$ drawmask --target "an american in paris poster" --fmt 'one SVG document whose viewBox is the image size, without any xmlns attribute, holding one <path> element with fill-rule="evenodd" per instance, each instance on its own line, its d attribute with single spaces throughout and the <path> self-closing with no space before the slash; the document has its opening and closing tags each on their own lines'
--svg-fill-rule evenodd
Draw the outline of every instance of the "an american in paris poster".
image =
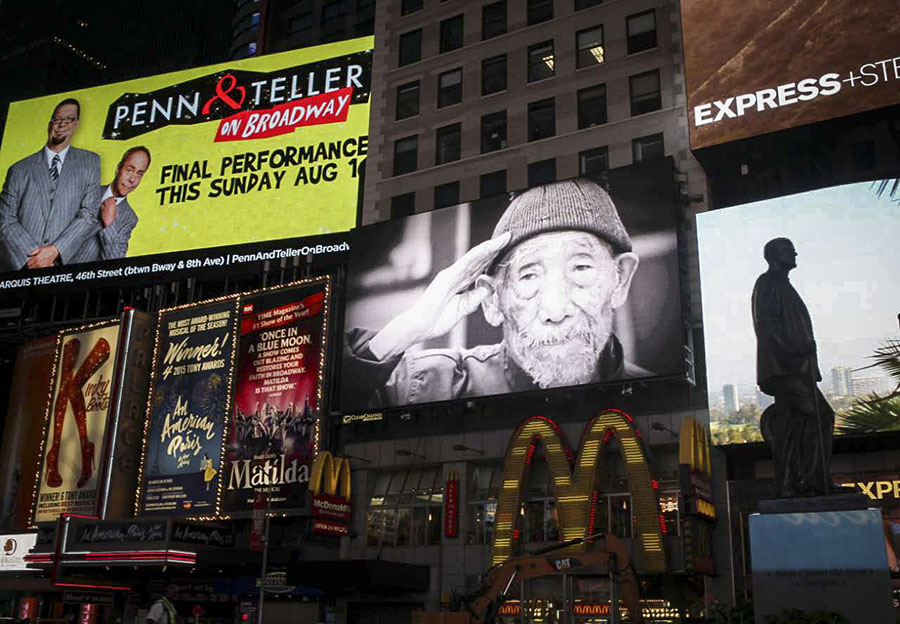
<svg viewBox="0 0 900 624">
<path fill-rule="evenodd" d="M 143 468 L 141 514 L 215 515 L 221 472 L 222 442 L 228 406 L 237 314 L 235 297 L 222 301 L 160 313 L 147 427 L 145 433 L 146 445 Z"/>
</svg>

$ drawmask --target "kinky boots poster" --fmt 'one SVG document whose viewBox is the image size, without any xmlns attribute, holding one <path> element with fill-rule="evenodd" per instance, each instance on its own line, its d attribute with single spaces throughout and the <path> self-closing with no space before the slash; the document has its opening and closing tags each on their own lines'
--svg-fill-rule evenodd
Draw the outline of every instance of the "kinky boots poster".
<svg viewBox="0 0 900 624">
<path fill-rule="evenodd" d="M 224 506 L 225 511 L 248 511 L 261 502 L 274 509 L 304 508 L 311 464 L 316 451 L 317 416 L 322 399 L 322 374 L 330 282 L 319 279 L 304 285 L 284 287 L 243 298 L 235 396 L 228 449 L 229 459 L 225 481 Z"/>
<path fill-rule="evenodd" d="M 145 444 L 140 481 L 142 485 L 138 513 L 145 515 L 157 514 L 216 515 L 218 511 L 223 436 L 229 409 L 238 298 L 230 297 L 223 300 L 163 310 L 159 316 L 147 418 L 144 433 Z"/>
<path fill-rule="evenodd" d="M 110 404 L 110 392 L 113 382 L 119 338 L 119 322 L 72 330 L 59 334 L 50 398 L 47 408 L 47 426 L 44 438 L 42 469 L 39 476 L 34 517 L 35 522 L 54 521 L 61 512 L 94 515 L 98 491 L 98 469 L 104 456 Z"/>
</svg>

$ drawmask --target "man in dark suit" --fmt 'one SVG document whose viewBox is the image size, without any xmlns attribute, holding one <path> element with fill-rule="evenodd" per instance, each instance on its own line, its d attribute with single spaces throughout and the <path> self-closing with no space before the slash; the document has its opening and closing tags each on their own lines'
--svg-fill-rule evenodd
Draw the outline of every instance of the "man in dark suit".
<svg viewBox="0 0 900 624">
<path fill-rule="evenodd" d="M 88 238 L 79 250 L 70 258 L 70 263 L 123 258 L 127 252 L 131 233 L 139 220 L 127 199 L 127 195 L 137 189 L 151 162 L 149 149 L 141 145 L 127 149 L 117 166 L 114 181 L 101 189 L 101 199 L 98 224 L 95 228 L 96 233 Z"/>
<path fill-rule="evenodd" d="M 68 98 L 57 105 L 49 122 L 47 143 L 40 151 L 15 163 L 9 168 L 0 198 L 0 264 L 4 270 L 47 267 L 67 263 L 96 229 L 96 216 L 100 198 L 99 182 L 100 160 L 96 153 L 72 147 L 70 142 L 80 122 L 80 105 L 77 100 Z"/>
</svg>

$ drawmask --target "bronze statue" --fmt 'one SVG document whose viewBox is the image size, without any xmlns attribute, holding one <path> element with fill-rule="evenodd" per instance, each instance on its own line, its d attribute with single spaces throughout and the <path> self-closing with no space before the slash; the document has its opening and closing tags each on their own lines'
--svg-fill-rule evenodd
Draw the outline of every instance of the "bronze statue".
<svg viewBox="0 0 900 624">
<path fill-rule="evenodd" d="M 792 242 L 785 238 L 775 238 L 765 245 L 763 255 L 770 268 L 757 279 L 752 296 L 753 323 L 757 338 L 757 380 L 761 391 L 775 398 L 774 404 L 765 410 L 760 424 L 764 437 L 771 447 L 775 463 L 777 493 L 779 497 L 807 496 L 828 494 L 831 486 L 830 474 L 834 413 L 817 386 L 821 380 L 811 319 L 805 304 L 788 279 L 788 272 L 795 267 L 797 254 Z"/>
</svg>

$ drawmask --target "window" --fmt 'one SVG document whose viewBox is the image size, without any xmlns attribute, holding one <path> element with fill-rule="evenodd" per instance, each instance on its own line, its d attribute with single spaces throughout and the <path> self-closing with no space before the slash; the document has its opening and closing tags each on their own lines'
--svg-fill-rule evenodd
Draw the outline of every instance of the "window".
<svg viewBox="0 0 900 624">
<path fill-rule="evenodd" d="M 414 116 L 419 114 L 419 82 L 415 81 L 397 86 L 396 115 L 396 119 L 399 120 Z"/>
<path fill-rule="evenodd" d="M 256 54 L 257 50 L 257 42 L 251 42 L 247 44 L 247 46 L 246 51 L 247 49 L 246 55 L 249 56 Z"/>
<path fill-rule="evenodd" d="M 530 46 L 528 49 L 528 82 L 531 82 L 554 76 L 554 44 L 552 40 Z"/>
<path fill-rule="evenodd" d="M 412 136 L 394 141 L 394 152 L 393 173 L 395 176 L 411 172 L 417 170 L 417 158 L 418 138 L 416 134 Z"/>
<path fill-rule="evenodd" d="M 527 25 L 533 25 L 553 18 L 553 0 L 527 0 Z"/>
<path fill-rule="evenodd" d="M 423 7 L 423 0 L 402 0 L 401 5 L 401 15 L 406 15 L 421 10 Z"/>
<path fill-rule="evenodd" d="M 467 491 L 471 499 L 469 505 L 471 512 L 468 516 L 471 520 L 465 536 L 466 544 L 490 544 L 492 540 L 496 516 L 497 498 L 502 478 L 502 467 L 498 465 L 482 465 L 473 467 L 472 478 Z M 506 171 L 499 171 L 491 174 L 486 174 L 482 179 L 488 176 L 501 176 L 505 187 Z"/>
<path fill-rule="evenodd" d="M 436 186 L 434 190 L 434 208 L 437 209 L 459 204 L 459 196 L 460 186 L 458 181 L 452 182 Z"/>
<path fill-rule="evenodd" d="M 587 67 L 600 64 L 604 62 L 604 51 L 603 26 L 596 26 L 591 28 L 576 32 L 577 62 L 577 68 Z"/>
<path fill-rule="evenodd" d="M 601 4 L 602 0 L 575 0 L 575 11 L 581 10 L 595 6 Z"/>
<path fill-rule="evenodd" d="M 408 193 L 392 197 L 390 211 L 390 218 L 393 219 L 405 217 L 412 215 L 415 211 L 415 193 Z"/>
<path fill-rule="evenodd" d="M 608 146 L 604 146 L 579 152 L 579 175 L 586 176 L 596 176 L 609 168 L 608 161 Z"/>
<path fill-rule="evenodd" d="M 332 41 L 343 37 L 345 19 L 349 12 L 347 4 L 347 0 L 332 0 L 322 5 L 321 23 L 323 40 Z"/>
<path fill-rule="evenodd" d="M 481 116 L 481 152 L 485 153 L 507 148 L 507 113 L 505 110 Z"/>
<path fill-rule="evenodd" d="M 634 116 L 661 109 L 661 101 L 659 71 L 658 69 L 642 73 L 629 78 L 631 98 L 631 115 Z"/>
<path fill-rule="evenodd" d="M 626 17 L 627 41 L 627 53 L 632 54 L 657 47 L 657 40 L 655 12 L 652 8 L 651 10 Z"/>
<path fill-rule="evenodd" d="M 390 473 L 373 474 L 374 487 L 369 502 L 366 518 L 366 530 L 367 544 L 371 546 L 419 546 L 439 544 L 441 536 L 443 491 L 442 477 L 440 469 L 425 469 Z"/>
<path fill-rule="evenodd" d="M 241 19 L 234 27 L 232 33 L 233 38 L 236 38 L 245 34 L 245 33 L 250 34 L 250 32 L 258 30 L 260 18 L 260 13 L 257 11 Z"/>
<path fill-rule="evenodd" d="M 606 123 L 607 119 L 606 85 L 602 84 L 582 89 L 577 92 L 578 112 L 578 128 L 582 129 Z"/>
<path fill-rule="evenodd" d="M 435 164 L 438 165 L 453 161 L 460 160 L 461 142 L 461 123 L 457 123 L 436 129 L 436 143 Z"/>
<path fill-rule="evenodd" d="M 440 24 L 440 54 L 463 47 L 463 15 L 460 15 L 444 20 Z"/>
<path fill-rule="evenodd" d="M 549 159 L 528 164 L 528 183 L 529 187 L 550 183 L 556 181 L 556 170 L 555 159 Z"/>
<path fill-rule="evenodd" d="M 400 35 L 399 65 L 404 66 L 421 60 L 421 51 L 422 33 L 421 29 L 419 29 Z"/>
<path fill-rule="evenodd" d="M 485 59 L 482 62 L 482 95 L 487 95 L 506 90 L 507 86 L 507 56 L 505 54 Z"/>
<path fill-rule="evenodd" d="M 486 198 L 504 194 L 507 189 L 507 174 L 506 169 L 485 174 L 480 175 L 480 198 Z"/>
<path fill-rule="evenodd" d="M 630 495 L 616 495 L 609 497 L 610 510 L 609 515 L 612 533 L 621 538 L 631 538 L 633 525 L 631 499 Z"/>
<path fill-rule="evenodd" d="M 501 1 L 488 4 L 483 6 L 482 13 L 482 39 L 484 40 L 507 33 L 507 9 L 506 0 L 499 0 Z"/>
<path fill-rule="evenodd" d="M 305 34 L 311 31 L 315 25 L 315 14 L 311 12 L 307 12 L 293 18 L 289 21 L 288 26 L 289 34 Z"/>
<path fill-rule="evenodd" d="M 438 108 L 444 107 L 450 105 L 460 103 L 462 99 L 462 68 L 458 68 L 440 74 L 438 78 Z"/>
<path fill-rule="evenodd" d="M 549 98 L 528 104 L 528 140 L 533 141 L 554 136 L 555 134 L 555 102 L 554 98 Z"/>
<path fill-rule="evenodd" d="M 652 159 L 664 157 L 664 146 L 663 133 L 636 138 L 632 141 L 633 153 L 633 161 L 637 163 Z"/>
</svg>

